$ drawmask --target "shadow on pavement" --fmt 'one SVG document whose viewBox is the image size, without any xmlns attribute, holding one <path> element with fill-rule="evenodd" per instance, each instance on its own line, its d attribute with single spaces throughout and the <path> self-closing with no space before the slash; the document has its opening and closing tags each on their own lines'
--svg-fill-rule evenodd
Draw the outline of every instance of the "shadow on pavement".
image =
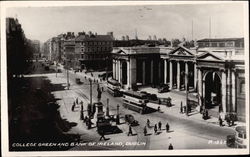
<svg viewBox="0 0 250 157">
<path fill-rule="evenodd" d="M 53 86 L 45 77 L 26 77 L 22 78 L 13 78 L 10 80 L 8 80 L 8 105 L 9 115 L 8 113 L 9 121 L 9 151 L 58 151 L 67 150 L 72 147 L 68 143 L 73 142 L 80 140 L 80 136 L 76 134 L 67 134 L 66 132 L 76 125 L 76 123 L 68 121 L 62 118 L 58 110 L 59 106 L 56 102 L 57 99 L 50 92 L 62 89 L 60 85 Z M 24 144 L 29 143 L 36 143 L 36 146 L 19 146 L 19 147 L 12 145 L 15 143 L 20 143 Z M 48 145 L 48 143 L 52 143 L 52 145 Z"/>
</svg>

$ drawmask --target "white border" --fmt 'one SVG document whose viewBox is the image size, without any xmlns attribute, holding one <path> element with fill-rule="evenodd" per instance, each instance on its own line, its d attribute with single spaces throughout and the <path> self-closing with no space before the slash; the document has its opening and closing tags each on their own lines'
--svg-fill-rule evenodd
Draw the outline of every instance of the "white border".
<svg viewBox="0 0 250 157">
<path fill-rule="evenodd" d="M 244 27 L 245 49 L 245 69 L 246 91 L 246 123 L 248 135 L 248 140 L 249 138 L 249 87 L 249 44 L 249 20 L 248 22 L 249 14 L 248 16 L 249 7 L 247 1 L 243 2 L 221 1 L 222 2 L 214 1 L 195 1 L 169 1 L 171 2 L 163 1 L 83 1 L 85 2 L 79 1 L 29 1 L 23 2 L 10 1 L 8 2 L 1 2 L 1 54 L 1 114 L 1 118 L 2 150 L 3 156 L 72 156 L 76 155 L 87 156 L 111 156 L 138 155 L 179 155 L 183 154 L 194 155 L 228 155 L 249 154 L 249 145 L 247 149 L 217 149 L 219 150 L 212 149 L 202 150 L 198 149 L 194 150 L 179 150 L 165 151 L 161 150 L 125 151 L 116 151 L 118 150 L 110 151 L 74 151 L 34 152 L 9 152 L 8 141 L 8 123 L 7 100 L 7 90 L 6 61 L 6 31 L 5 25 L 6 9 L 13 7 L 42 7 L 75 6 L 109 6 L 116 5 L 114 6 L 131 5 L 160 5 L 167 4 L 165 5 L 188 4 L 218 4 L 239 3 L 244 4 Z"/>
</svg>

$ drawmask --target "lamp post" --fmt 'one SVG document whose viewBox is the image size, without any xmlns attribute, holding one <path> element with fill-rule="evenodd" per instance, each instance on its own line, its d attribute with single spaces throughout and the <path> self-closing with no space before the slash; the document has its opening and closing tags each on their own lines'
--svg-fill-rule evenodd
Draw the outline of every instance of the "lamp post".
<svg viewBox="0 0 250 157">
<path fill-rule="evenodd" d="M 119 107 L 120 107 L 118 103 L 117 105 L 117 113 L 116 124 L 120 124 L 119 117 Z"/>
<path fill-rule="evenodd" d="M 109 99 L 107 97 L 107 105 L 106 112 L 106 116 L 109 116 Z"/>
</svg>

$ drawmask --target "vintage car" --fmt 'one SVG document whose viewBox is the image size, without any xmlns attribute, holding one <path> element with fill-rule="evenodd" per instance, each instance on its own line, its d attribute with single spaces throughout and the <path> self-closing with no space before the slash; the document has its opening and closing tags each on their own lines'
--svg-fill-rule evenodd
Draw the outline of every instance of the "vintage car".
<svg viewBox="0 0 250 157">
<path fill-rule="evenodd" d="M 130 124 L 130 125 L 135 126 L 139 125 L 138 121 L 134 119 L 134 116 L 130 114 L 126 114 L 125 117 L 125 121 Z"/>
<path fill-rule="evenodd" d="M 170 92 L 169 91 L 169 86 L 167 85 L 163 85 L 158 88 L 158 93 Z"/>
</svg>

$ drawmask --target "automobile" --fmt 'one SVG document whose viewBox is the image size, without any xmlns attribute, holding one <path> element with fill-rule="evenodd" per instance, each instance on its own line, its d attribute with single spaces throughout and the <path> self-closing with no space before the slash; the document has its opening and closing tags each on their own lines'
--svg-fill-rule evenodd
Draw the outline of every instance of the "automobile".
<svg viewBox="0 0 250 157">
<path fill-rule="evenodd" d="M 125 122 L 129 123 L 130 124 L 132 125 L 130 126 L 135 126 L 139 125 L 138 121 L 136 120 L 135 120 L 134 116 L 130 114 L 126 114 L 125 117 Z"/>
<path fill-rule="evenodd" d="M 158 88 L 158 93 L 162 93 L 170 91 L 169 90 L 169 86 L 168 85 L 164 85 Z"/>
<path fill-rule="evenodd" d="M 143 91 L 139 92 L 147 95 L 146 96 L 149 103 L 150 102 L 160 104 L 161 102 L 161 101 L 157 96 L 156 94 L 151 94 L 147 92 Z"/>
</svg>

